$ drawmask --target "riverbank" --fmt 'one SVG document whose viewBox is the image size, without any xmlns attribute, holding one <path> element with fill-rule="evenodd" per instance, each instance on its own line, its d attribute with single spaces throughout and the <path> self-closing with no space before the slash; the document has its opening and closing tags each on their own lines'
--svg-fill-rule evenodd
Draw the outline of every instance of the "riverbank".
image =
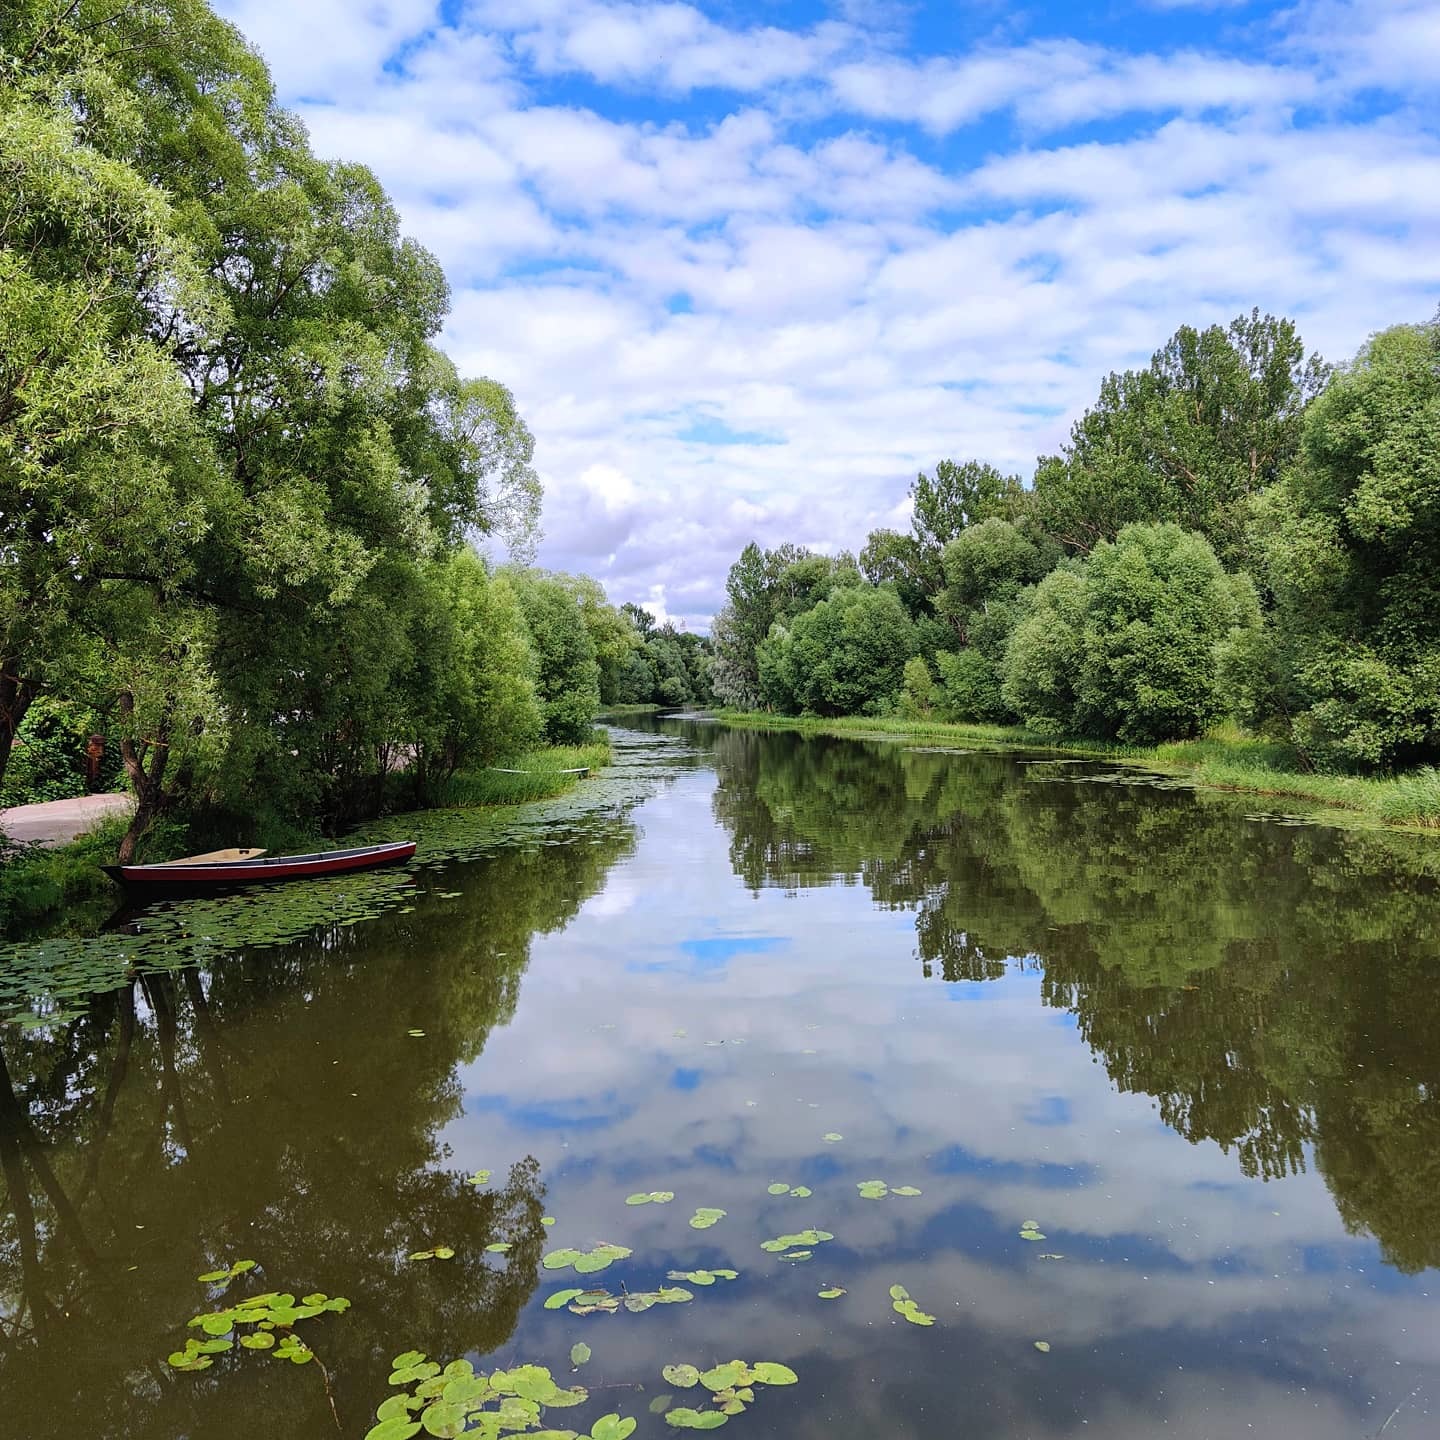
<svg viewBox="0 0 1440 1440">
<path fill-rule="evenodd" d="M 85 934 L 104 919 L 116 896 L 115 888 L 99 867 L 113 862 L 128 823 L 126 815 L 105 815 L 90 829 L 64 844 L 25 843 L 0 846 L 0 939 L 10 940 L 54 928 L 63 917 L 75 920 L 63 928 Z M 597 730 L 597 739 L 585 746 L 542 747 L 511 759 L 508 768 L 459 773 L 438 787 L 429 806 L 395 813 L 422 815 L 434 810 L 496 808 L 554 798 L 574 788 L 586 775 L 610 763 L 609 741 Z M 161 821 L 142 842 L 137 858 L 144 864 L 164 861 L 220 843 L 196 840 L 184 825 Z M 343 838 L 297 832 L 285 842 L 285 853 L 328 850 L 343 843 Z"/>
<path fill-rule="evenodd" d="M 1217 731 L 1199 739 L 1148 746 L 1125 745 L 1076 737 L 1058 737 L 1020 727 L 889 718 L 842 717 L 838 718 L 791 717 L 727 710 L 716 712 L 720 723 L 738 727 L 788 730 L 853 738 L 941 740 L 1000 749 L 1037 749 L 1137 765 L 1186 778 L 1206 788 L 1309 801 L 1398 828 L 1440 831 L 1440 771 L 1430 767 L 1396 777 L 1379 779 L 1305 772 L 1298 754 L 1290 745 L 1245 737 L 1234 731 Z"/>
</svg>

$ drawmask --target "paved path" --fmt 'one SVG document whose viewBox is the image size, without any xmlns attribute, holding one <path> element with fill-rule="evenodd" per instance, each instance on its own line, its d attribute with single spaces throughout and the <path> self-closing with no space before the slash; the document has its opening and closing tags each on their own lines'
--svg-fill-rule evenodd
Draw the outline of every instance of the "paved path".
<svg viewBox="0 0 1440 1440">
<path fill-rule="evenodd" d="M 38 842 L 48 845 L 64 844 L 95 826 L 100 819 L 108 815 L 129 813 L 133 806 L 132 797 L 121 794 L 97 794 L 0 810 L 0 829 L 11 839 L 18 842 Z"/>
</svg>

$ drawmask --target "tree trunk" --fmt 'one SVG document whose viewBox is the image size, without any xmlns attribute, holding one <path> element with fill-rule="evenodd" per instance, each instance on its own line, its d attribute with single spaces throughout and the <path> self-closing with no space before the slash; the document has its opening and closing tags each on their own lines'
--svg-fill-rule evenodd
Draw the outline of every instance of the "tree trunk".
<svg viewBox="0 0 1440 1440">
<path fill-rule="evenodd" d="M 120 741 L 122 759 L 136 797 L 136 808 L 119 849 L 118 860 L 121 865 L 133 863 L 138 843 L 164 808 L 165 796 L 163 781 L 170 753 L 170 727 L 174 708 L 168 704 L 153 740 L 137 742 L 128 731 L 134 717 L 134 697 L 129 691 L 121 693 L 119 705 L 122 722 L 127 728 Z"/>
<path fill-rule="evenodd" d="M 17 674 L 18 664 L 16 656 L 0 659 L 0 785 L 2 787 L 15 736 L 40 687 L 23 679 Z"/>
</svg>

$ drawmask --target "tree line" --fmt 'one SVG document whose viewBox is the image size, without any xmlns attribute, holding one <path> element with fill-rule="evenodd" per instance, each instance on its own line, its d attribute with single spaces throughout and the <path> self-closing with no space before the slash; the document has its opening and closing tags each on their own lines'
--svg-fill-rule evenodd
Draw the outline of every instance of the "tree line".
<svg viewBox="0 0 1440 1440">
<path fill-rule="evenodd" d="M 583 740 L 602 698 L 708 695 L 696 644 L 670 631 L 651 639 L 610 606 L 596 582 L 530 570 L 541 501 L 530 433 L 503 384 L 462 376 L 436 343 L 450 295 L 438 261 L 402 232 L 392 202 L 367 168 L 317 158 L 300 123 L 277 104 L 268 71 L 252 47 L 202 1 L 16 0 L 0 9 L 0 787 L 12 753 L 50 758 L 93 728 L 110 740 L 108 772 L 126 775 L 139 803 L 122 858 L 163 810 L 209 816 L 216 832 L 251 835 L 267 821 L 333 831 L 393 800 L 397 774 L 412 804 L 461 766 L 482 766 L 536 743 Z M 515 563 L 497 569 L 478 548 L 502 540 Z"/>
<path fill-rule="evenodd" d="M 1293 745 L 1303 763 L 1331 770 L 1388 771 L 1440 760 L 1440 359 L 1440 320 L 1381 331 L 1348 364 L 1332 369 L 1306 350 L 1293 322 L 1256 311 L 1202 331 L 1183 326 L 1144 368 L 1108 376 L 1059 455 L 1040 457 L 1030 484 L 980 461 L 943 461 L 912 484 L 910 531 L 875 530 L 857 557 L 749 545 L 728 572 L 727 602 L 714 623 L 713 688 L 725 705 L 790 713 L 931 716 L 1142 743 L 1194 736 L 1226 718 Z"/>
</svg>

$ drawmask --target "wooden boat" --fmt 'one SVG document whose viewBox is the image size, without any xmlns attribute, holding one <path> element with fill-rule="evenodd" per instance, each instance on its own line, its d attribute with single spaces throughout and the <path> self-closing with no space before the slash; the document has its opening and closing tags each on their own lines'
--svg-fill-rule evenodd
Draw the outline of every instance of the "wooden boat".
<svg viewBox="0 0 1440 1440">
<path fill-rule="evenodd" d="M 574 767 L 556 770 L 528 770 L 505 767 L 487 767 L 491 773 L 499 773 L 519 775 L 576 775 L 586 778 L 590 772 L 590 766 Z"/>
<path fill-rule="evenodd" d="M 222 850 L 161 863 L 144 865 L 112 865 L 102 867 L 110 878 L 126 888 L 150 893 L 198 891 L 231 886 L 348 874 L 410 860 L 417 847 L 413 840 L 299 855 L 266 857 L 264 850 L 254 849 Z"/>
</svg>

